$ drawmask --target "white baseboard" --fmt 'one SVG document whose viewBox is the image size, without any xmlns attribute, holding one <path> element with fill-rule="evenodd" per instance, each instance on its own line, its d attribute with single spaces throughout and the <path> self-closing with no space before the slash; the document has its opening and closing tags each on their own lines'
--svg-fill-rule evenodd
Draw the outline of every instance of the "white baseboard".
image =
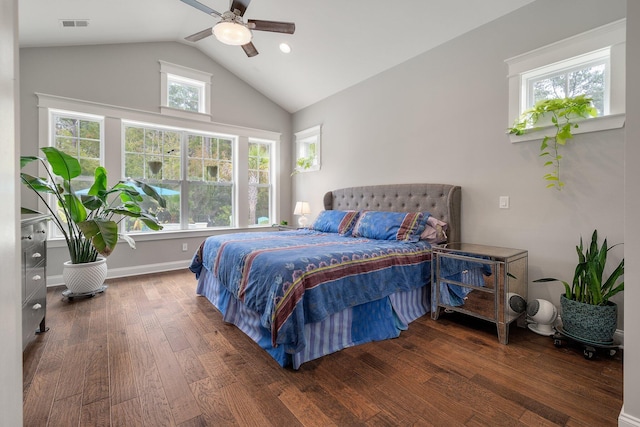
<svg viewBox="0 0 640 427">
<path fill-rule="evenodd" d="M 640 419 L 625 413 L 624 408 L 624 404 L 620 414 L 618 418 L 618 427 L 640 427 Z"/>
<path fill-rule="evenodd" d="M 108 268 L 107 279 L 110 279 L 148 274 L 185 269 L 189 266 L 191 259 L 187 260 L 181 261 L 176 261 L 168 263 L 156 264 L 149 264 L 130 267 L 116 268 Z M 65 285 L 62 275 L 55 275 L 53 276 L 47 276 L 47 287 L 52 287 Z"/>
<path fill-rule="evenodd" d="M 617 329 L 615 333 L 614 334 L 614 342 L 616 343 L 620 343 L 620 347 L 623 348 L 624 348 L 624 330 Z"/>
</svg>

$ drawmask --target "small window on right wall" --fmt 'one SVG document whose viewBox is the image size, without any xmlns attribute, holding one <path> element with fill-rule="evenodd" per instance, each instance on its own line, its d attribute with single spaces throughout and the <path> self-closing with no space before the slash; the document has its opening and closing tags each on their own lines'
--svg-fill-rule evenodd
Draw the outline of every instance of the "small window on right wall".
<svg viewBox="0 0 640 427">
<path fill-rule="evenodd" d="M 624 126 L 625 100 L 625 62 L 626 20 L 623 19 L 506 60 L 509 68 L 509 126 L 523 113 L 539 101 L 584 95 L 593 99 L 593 104 L 597 111 L 597 118 L 587 119 L 573 133 L 578 133 L 617 128 Z M 515 142 L 540 138 L 534 131 L 523 135 L 510 135 L 511 141 Z"/>
<path fill-rule="evenodd" d="M 318 125 L 311 128 L 295 133 L 296 149 L 296 165 L 295 163 L 294 173 L 306 172 L 319 170 L 321 165 L 320 161 L 321 125 Z"/>
</svg>

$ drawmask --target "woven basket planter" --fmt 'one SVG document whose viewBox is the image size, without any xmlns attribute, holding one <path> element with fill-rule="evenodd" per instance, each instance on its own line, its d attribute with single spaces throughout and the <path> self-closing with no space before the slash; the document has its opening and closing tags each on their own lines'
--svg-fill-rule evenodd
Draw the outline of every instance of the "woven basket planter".
<svg viewBox="0 0 640 427">
<path fill-rule="evenodd" d="M 563 293 L 560 299 L 562 310 L 563 331 L 579 340 L 604 344 L 609 344 L 613 342 L 613 337 L 617 328 L 617 305 L 610 301 L 604 306 L 600 306 L 588 304 L 568 299 Z"/>
</svg>

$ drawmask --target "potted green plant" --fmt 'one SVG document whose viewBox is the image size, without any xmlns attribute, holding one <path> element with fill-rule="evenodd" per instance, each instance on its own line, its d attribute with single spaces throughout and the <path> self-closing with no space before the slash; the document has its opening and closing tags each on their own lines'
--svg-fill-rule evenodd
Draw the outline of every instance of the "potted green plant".
<svg viewBox="0 0 640 427">
<path fill-rule="evenodd" d="M 606 344 L 612 342 L 617 326 L 617 305 L 609 299 L 624 289 L 624 281 L 620 281 L 624 274 L 624 257 L 609 276 L 604 276 L 608 253 L 616 245 L 608 246 L 606 237 L 600 247 L 598 243 L 597 230 L 594 230 L 589 247 L 584 248 L 582 238 L 576 249 L 578 256 L 578 260 L 571 285 L 565 281 L 554 278 L 541 278 L 533 282 L 543 282 L 558 281 L 562 282 L 565 288 L 565 293 L 561 295 L 561 300 L 563 332 L 580 340 Z"/>
<path fill-rule="evenodd" d="M 521 135 L 540 128 L 535 126 L 542 121 L 549 120 L 554 129 L 554 134 L 544 136 L 540 147 L 540 156 L 546 158 L 545 167 L 551 167 L 552 171 L 542 176 L 548 183 L 546 188 L 555 188 L 560 190 L 564 187 L 564 183 L 560 178 L 560 161 L 563 157 L 559 152 L 560 146 L 566 145 L 567 141 L 573 138 L 572 129 L 578 128 L 577 120 L 597 116 L 597 111 L 592 103 L 592 99 L 584 95 L 579 95 L 574 97 L 540 100 L 530 109 L 525 111 L 514 123 L 512 127 L 507 130 L 509 134 Z"/>
<path fill-rule="evenodd" d="M 35 161 L 40 161 L 46 170 L 47 178 L 35 177 L 26 173 L 21 173 L 21 181 L 28 188 L 32 190 L 45 205 L 53 222 L 65 238 L 71 261 L 65 264 L 63 275 L 67 286 L 73 293 L 85 293 L 93 291 L 102 286 L 106 275 L 106 258 L 114 251 L 119 238 L 124 240 L 134 249 L 135 243 L 131 237 L 118 232 L 118 223 L 126 216 L 136 218 L 153 230 L 163 229 L 154 215 L 142 207 L 143 198 L 138 189 L 156 201 L 159 206 L 165 207 L 165 200 L 151 187 L 140 181 L 134 180 L 121 181 L 111 187 L 107 187 L 107 170 L 103 167 L 97 167 L 94 172 L 94 181 L 86 194 L 77 195 L 74 181 L 81 173 L 81 165 L 77 159 L 54 147 L 40 148 L 46 158 L 34 156 L 21 156 L 21 168 Z M 78 274 L 79 268 L 68 270 L 67 266 L 85 266 L 90 263 L 97 272 L 92 274 L 102 277 L 96 279 L 94 284 L 82 283 L 70 284 Z M 80 282 L 87 279 L 78 278 Z"/>
<path fill-rule="evenodd" d="M 307 157 L 301 157 L 296 160 L 296 167 L 292 173 L 291 172 L 291 176 L 292 176 L 301 172 L 301 171 L 309 169 L 313 164 L 315 158 L 314 155 L 311 155 Z"/>
</svg>

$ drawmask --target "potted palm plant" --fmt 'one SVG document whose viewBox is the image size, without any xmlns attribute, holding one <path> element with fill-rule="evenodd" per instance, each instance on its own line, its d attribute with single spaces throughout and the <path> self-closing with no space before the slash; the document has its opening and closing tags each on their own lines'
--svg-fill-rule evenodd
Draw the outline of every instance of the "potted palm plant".
<svg viewBox="0 0 640 427">
<path fill-rule="evenodd" d="M 94 181 L 86 194 L 77 194 L 74 179 L 80 176 L 82 171 L 80 163 L 77 159 L 54 147 L 40 148 L 46 158 L 34 156 L 21 156 L 21 168 L 35 161 L 41 162 L 47 173 L 47 178 L 35 177 L 26 173 L 21 173 L 21 181 L 28 188 L 32 190 L 45 205 L 53 222 L 65 238 L 70 257 L 63 270 L 63 276 L 66 285 L 73 294 L 91 293 L 103 286 L 107 271 L 106 258 L 114 251 L 119 238 L 124 240 L 134 249 L 135 243 L 131 237 L 118 232 L 118 224 L 124 216 L 132 217 L 141 221 L 152 230 L 162 229 L 155 215 L 142 207 L 143 198 L 139 189 L 156 201 L 159 206 L 165 207 L 165 200 L 150 186 L 136 180 L 121 181 L 111 187 L 107 187 L 107 170 L 103 167 L 97 167 L 94 172 Z M 83 272 L 88 269 L 90 271 L 87 278 Z"/>
<path fill-rule="evenodd" d="M 546 158 L 545 167 L 550 167 L 551 171 L 542 177 L 548 182 L 547 188 L 555 188 L 560 190 L 564 187 L 564 183 L 560 178 L 560 161 L 562 157 L 559 150 L 560 147 L 566 145 L 567 141 L 573 138 L 572 129 L 578 128 L 577 120 L 597 116 L 597 111 L 592 102 L 592 98 L 582 95 L 572 97 L 540 100 L 531 108 L 523 113 L 508 130 L 508 134 L 522 135 L 530 131 L 538 129 L 537 125 L 544 123 L 551 124 L 553 128 L 553 134 L 544 136 L 540 147 L 540 157 Z"/>
<path fill-rule="evenodd" d="M 617 327 L 617 305 L 609 299 L 624 289 L 624 281 L 620 281 L 624 274 L 624 257 L 608 277 L 604 273 L 609 250 L 618 245 L 608 246 L 606 237 L 600 247 L 598 243 L 597 230 L 594 230 L 589 247 L 584 248 L 582 238 L 576 249 L 578 256 L 578 263 L 575 270 L 572 284 L 555 278 L 542 278 L 533 282 L 543 282 L 558 281 L 562 282 L 565 288 L 565 293 L 561 295 L 561 300 L 563 332 L 579 340 L 603 344 L 613 343 L 613 336 Z"/>
</svg>

